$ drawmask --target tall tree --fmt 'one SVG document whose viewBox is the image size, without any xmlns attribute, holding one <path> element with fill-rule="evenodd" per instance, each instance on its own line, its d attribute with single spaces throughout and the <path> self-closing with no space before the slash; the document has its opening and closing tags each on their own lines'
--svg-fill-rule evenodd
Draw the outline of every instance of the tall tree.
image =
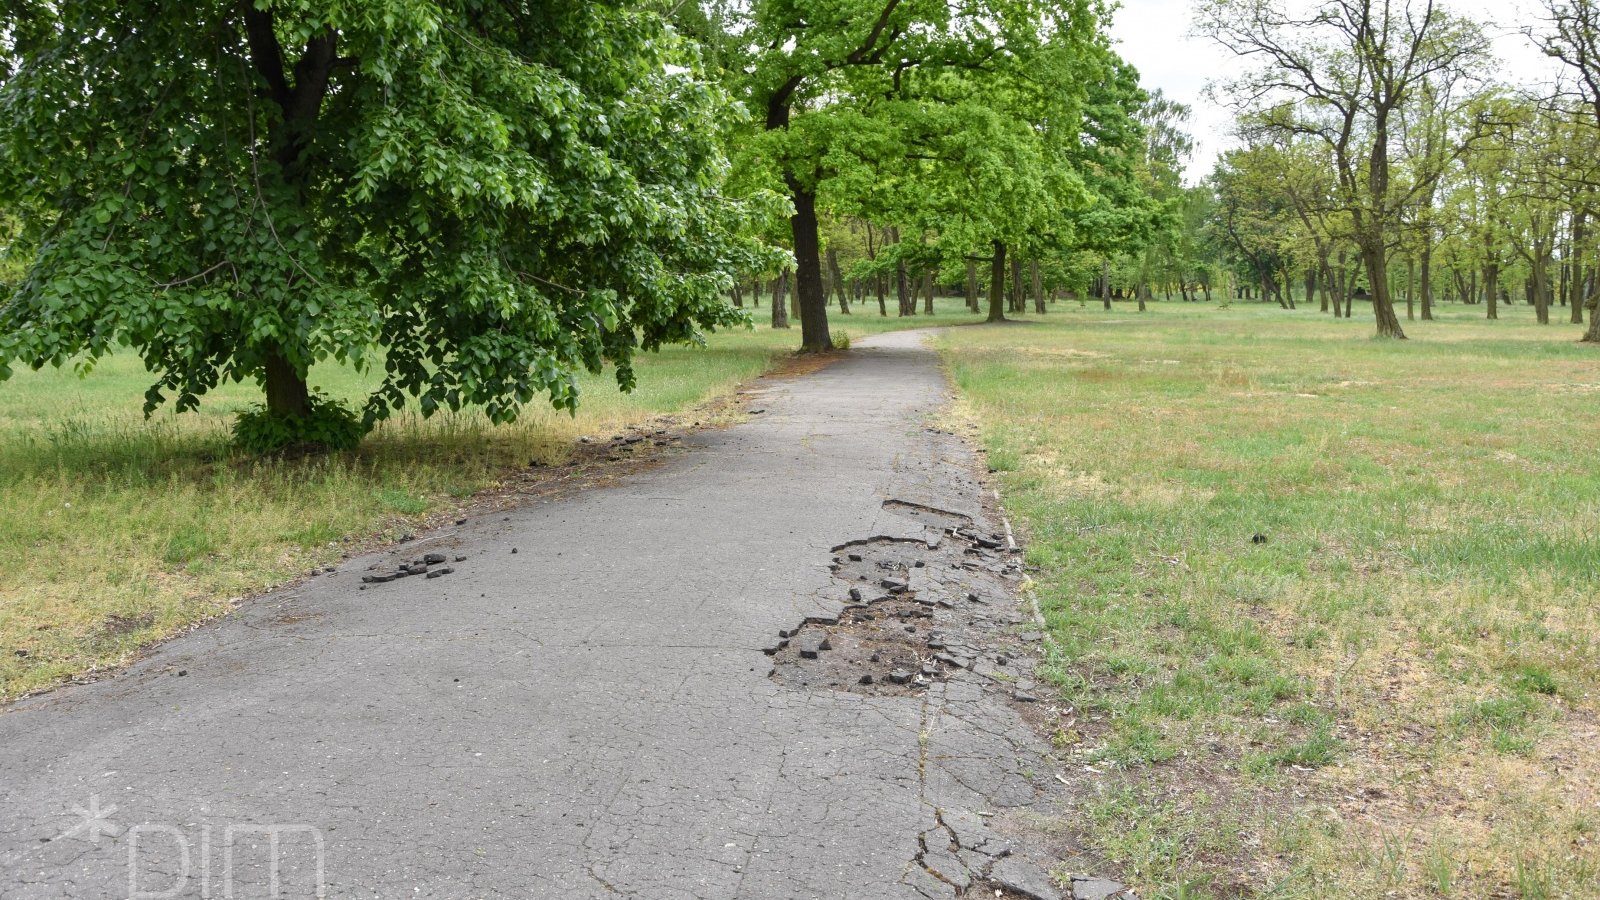
<svg viewBox="0 0 1600 900">
<path fill-rule="evenodd" d="M 1333 160 L 1341 203 L 1351 218 L 1353 236 L 1367 271 L 1378 336 L 1405 338 L 1394 310 L 1388 278 L 1389 255 L 1403 211 L 1432 185 L 1424 178 L 1405 180 L 1393 178 L 1394 140 L 1402 105 L 1413 100 L 1425 84 L 1444 78 L 1455 80 L 1482 66 L 1489 46 L 1481 26 L 1450 14 L 1430 0 L 1333 0 L 1313 6 L 1293 0 L 1201 0 L 1198 12 L 1200 27 L 1233 53 L 1260 63 L 1229 86 L 1237 108 L 1266 126 L 1324 141 Z"/>
<path fill-rule="evenodd" d="M 818 232 L 823 199 L 845 195 L 829 183 L 841 176 L 840 165 L 856 169 L 863 154 L 873 159 L 869 170 L 888 171 L 887 161 L 904 158 L 904 148 L 870 138 L 902 131 L 899 115 L 913 119 L 903 126 L 916 131 L 921 116 L 905 99 L 948 73 L 984 73 L 1015 66 L 1020 59 L 1037 59 L 1038 48 L 1053 43 L 1081 54 L 1085 35 L 1096 34 L 1101 22 L 1098 5 L 1090 0 L 979 0 L 959 5 L 940 0 L 771 0 L 746 4 L 712 4 L 706 7 L 722 18 L 724 74 L 750 108 L 761 116 L 765 138 L 747 141 L 741 155 L 748 164 L 766 167 L 791 199 L 796 293 L 801 310 L 802 350 L 824 350 L 830 347 Z M 908 232 L 907 250 L 918 241 Z"/>
<path fill-rule="evenodd" d="M 1587 111 L 1583 121 L 1588 133 L 1580 142 L 1591 148 L 1600 143 L 1600 3 L 1595 0 L 1543 0 L 1547 20 L 1542 27 L 1528 32 L 1546 54 L 1560 61 L 1573 76 L 1573 84 L 1568 90 Z M 1593 160 L 1591 156 L 1573 172 L 1584 184 L 1586 194 L 1591 196 L 1600 185 L 1600 180 L 1592 174 Z M 1600 309 L 1596 309 L 1582 340 L 1587 343 L 1600 343 Z M 1588 292 L 1579 291 L 1577 303 L 1582 304 L 1589 296 Z M 1582 310 L 1574 309 L 1574 321 L 1578 321 Z"/>
<path fill-rule="evenodd" d="M 719 296 L 756 248 L 742 239 L 737 210 L 720 193 L 719 96 L 656 13 L 623 0 L 579 3 L 460 0 L 336 0 L 329 2 L 202 0 L 182 5 L 146 0 L 19 0 L 0 35 L 0 206 L 22 214 L 30 268 L 0 308 L 0 378 L 14 361 L 35 367 L 77 360 L 84 370 L 120 344 L 135 348 L 158 379 L 147 395 L 147 412 L 173 394 L 181 411 L 224 379 L 262 382 L 270 415 L 297 422 L 316 411 L 306 372 L 321 359 L 382 366 L 385 377 L 364 408 L 368 426 L 413 398 L 424 413 L 476 404 L 503 422 L 542 392 L 558 408 L 578 403 L 574 371 L 614 362 L 621 386 L 631 387 L 633 351 L 697 339 L 697 330 L 741 321 Z"/>
</svg>

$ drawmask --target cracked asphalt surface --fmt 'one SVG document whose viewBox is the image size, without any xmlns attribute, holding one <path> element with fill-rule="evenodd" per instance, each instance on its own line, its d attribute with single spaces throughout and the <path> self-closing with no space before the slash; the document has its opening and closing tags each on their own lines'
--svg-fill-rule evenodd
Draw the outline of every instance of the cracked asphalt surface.
<svg viewBox="0 0 1600 900">
<path fill-rule="evenodd" d="M 838 617 L 849 587 L 830 573 L 831 548 L 876 536 L 937 540 L 940 533 L 886 500 L 984 518 L 971 448 L 926 426 L 948 397 L 937 359 L 914 331 L 863 341 L 849 357 L 805 378 L 759 382 L 760 416 L 688 439 L 691 450 L 616 485 L 490 515 L 346 562 L 337 572 L 250 602 L 233 616 L 167 643 L 119 676 L 25 700 L 0 713 L 0 897 L 237 896 L 636 898 L 898 898 L 978 896 L 980 882 L 1005 876 L 1015 898 L 1041 882 L 1025 834 L 1000 834 L 1004 811 L 1039 805 L 1052 781 L 1033 734 L 990 680 L 962 669 L 916 696 L 880 696 L 787 686 L 770 677 L 775 636 L 811 618 Z M 434 550 L 467 557 L 444 579 L 408 578 L 358 591 L 362 573 Z"/>
</svg>

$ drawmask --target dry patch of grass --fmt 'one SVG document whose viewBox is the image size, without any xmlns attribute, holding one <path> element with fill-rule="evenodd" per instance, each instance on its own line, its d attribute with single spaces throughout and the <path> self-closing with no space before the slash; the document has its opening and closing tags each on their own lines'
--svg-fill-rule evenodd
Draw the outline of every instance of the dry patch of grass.
<svg viewBox="0 0 1600 900">
<path fill-rule="evenodd" d="M 1033 328 L 952 331 L 943 346 L 1016 519 L 1026 528 L 1046 617 L 1061 649 L 1046 662 L 1067 713 L 1057 743 L 1081 776 L 1091 845 L 1153 897 L 1600 897 L 1597 696 L 1600 681 L 1600 470 L 1593 464 L 1600 433 L 1592 392 L 1549 387 L 1600 383 L 1600 350 L 1575 344 L 1576 327 L 1478 321 L 1473 310 L 1445 309 L 1439 323 L 1416 323 L 1406 344 L 1372 341 L 1369 321 L 1337 322 L 1308 311 L 1156 305 L 1134 326 L 1066 306 Z"/>
</svg>

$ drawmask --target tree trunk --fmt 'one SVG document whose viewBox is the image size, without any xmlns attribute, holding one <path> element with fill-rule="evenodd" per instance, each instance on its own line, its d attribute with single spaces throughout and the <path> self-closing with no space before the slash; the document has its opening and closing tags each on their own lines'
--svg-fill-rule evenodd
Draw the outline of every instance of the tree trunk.
<svg viewBox="0 0 1600 900">
<path fill-rule="evenodd" d="M 1485 296 L 1487 309 L 1486 318 L 1490 320 L 1498 320 L 1499 284 L 1499 265 L 1491 262 L 1484 267 L 1484 276 Z"/>
<path fill-rule="evenodd" d="M 975 313 L 979 311 L 979 303 L 977 295 L 977 284 L 976 261 L 969 257 L 966 261 L 966 300 L 968 309 Z"/>
<path fill-rule="evenodd" d="M 820 237 L 814 189 L 803 184 L 792 170 L 783 173 L 794 207 L 791 224 L 796 265 L 794 286 L 802 324 L 801 349 L 807 351 L 824 351 L 832 349 L 827 318 L 827 300 L 824 296 L 820 252 Z M 790 124 L 791 108 L 788 94 L 771 96 L 767 105 L 765 126 L 767 130 L 787 130 Z M 774 321 L 778 314 L 775 309 Z"/>
<path fill-rule="evenodd" d="M 773 282 L 770 302 L 771 312 L 771 327 L 775 329 L 786 329 L 790 327 L 789 320 L 789 309 L 787 301 L 788 271 L 783 271 Z"/>
<path fill-rule="evenodd" d="M 736 308 L 743 308 L 744 306 L 741 286 L 736 279 L 731 288 L 731 300 Z"/>
<path fill-rule="evenodd" d="M 934 315 L 934 302 L 935 278 L 934 273 L 930 272 L 924 275 L 924 314 L 929 315 Z"/>
<path fill-rule="evenodd" d="M 1390 292 L 1387 274 L 1387 252 L 1382 234 L 1364 236 L 1362 255 L 1368 274 L 1370 291 L 1378 337 L 1404 340 L 1406 336 L 1396 316 Z"/>
<path fill-rule="evenodd" d="M 1035 306 L 1035 312 L 1042 315 L 1046 313 L 1046 305 L 1042 283 L 1042 278 L 1038 261 L 1034 260 L 1030 262 L 1031 283 Z"/>
<path fill-rule="evenodd" d="M 1585 245 L 1587 238 L 1587 211 L 1581 210 L 1573 213 L 1572 238 L 1572 269 L 1570 277 L 1570 323 L 1581 325 L 1584 321 L 1584 304 L 1588 300 L 1584 288 L 1586 282 Z"/>
<path fill-rule="evenodd" d="M 795 209 L 791 222 L 796 263 L 794 289 L 802 329 L 801 349 L 805 351 L 826 351 L 832 349 L 827 316 L 827 301 L 823 290 L 820 251 L 820 238 L 814 192 L 803 187 L 791 172 L 785 177 L 790 188 Z"/>
<path fill-rule="evenodd" d="M 1010 299 L 1009 308 L 1011 312 L 1020 313 L 1025 312 L 1024 293 L 1025 288 L 1020 254 L 1012 254 L 1010 265 L 1011 271 L 1011 280 L 1008 293 Z"/>
<path fill-rule="evenodd" d="M 1005 321 L 1004 295 L 1006 268 L 1006 245 L 997 239 L 993 244 L 993 252 L 991 274 L 991 283 L 989 287 L 989 313 L 986 321 L 991 322 Z"/>
<path fill-rule="evenodd" d="M 914 313 L 914 309 L 906 263 L 902 255 L 897 261 L 896 268 L 896 289 L 898 305 L 898 316 L 903 317 Z"/>
<path fill-rule="evenodd" d="M 1405 292 L 1408 321 L 1415 321 L 1415 260 L 1408 256 L 1406 262 L 1406 287 Z"/>
<path fill-rule="evenodd" d="M 267 351 L 264 362 L 264 386 L 269 414 L 275 417 L 305 417 L 309 412 L 309 391 L 305 376 L 285 358 L 280 350 L 273 348 Z"/>
<path fill-rule="evenodd" d="M 830 279 L 838 296 L 841 315 L 851 315 L 848 292 L 847 293 L 839 264 L 837 250 L 831 246 L 826 252 L 826 258 Z"/>
<path fill-rule="evenodd" d="M 1432 262 L 1433 248 L 1431 240 L 1425 240 L 1421 255 L 1421 265 L 1419 290 L 1420 294 L 1421 318 L 1426 321 L 1433 321 L 1432 272 Z"/>
<path fill-rule="evenodd" d="M 1549 264 L 1549 241 L 1537 238 L 1534 243 L 1534 258 L 1531 276 L 1531 292 L 1536 311 L 1537 324 L 1546 325 L 1550 323 L 1549 311 L 1550 303 Z"/>
<path fill-rule="evenodd" d="M 1102 259 L 1101 282 L 1101 295 L 1104 309 L 1108 311 L 1112 309 L 1110 274 L 1111 264 L 1108 257 Z"/>
</svg>

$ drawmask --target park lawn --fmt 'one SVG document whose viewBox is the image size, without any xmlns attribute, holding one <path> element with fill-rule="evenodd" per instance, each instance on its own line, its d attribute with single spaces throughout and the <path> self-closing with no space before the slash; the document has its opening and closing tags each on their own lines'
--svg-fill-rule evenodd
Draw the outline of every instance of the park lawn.
<svg viewBox="0 0 1600 900">
<path fill-rule="evenodd" d="M 125 664 L 139 648 L 229 609 L 235 601 L 336 561 L 352 542 L 392 536 L 469 502 L 532 460 L 559 464 L 581 435 L 607 436 L 647 419 L 694 409 L 760 374 L 799 342 L 799 327 L 780 332 L 759 323 L 753 330 L 710 335 L 707 348 L 677 347 L 639 357 L 637 391 L 622 395 L 610 374 L 582 377 L 581 409 L 576 417 L 532 406 L 514 426 L 493 427 L 479 414 L 402 415 L 384 424 L 355 452 L 303 459 L 256 458 L 231 451 L 228 432 L 234 412 L 260 400 L 253 385 L 227 385 L 206 398 L 199 412 L 180 416 L 164 411 L 146 422 L 139 409 L 151 379 L 133 354 L 114 356 L 82 380 L 68 370 L 21 371 L 0 387 L 0 476 L 5 512 L 0 533 L 0 702 L 81 673 Z M 941 301 L 936 317 L 835 316 L 834 330 L 856 337 L 890 329 L 971 320 L 957 301 Z M 313 371 L 312 383 L 334 397 L 362 399 L 376 377 L 330 366 Z M 758 323 L 768 320 L 766 307 L 750 311 Z"/>
<path fill-rule="evenodd" d="M 1045 666 L 1064 710 L 1054 737 L 1080 790 L 1084 842 L 1151 897 L 1600 897 L 1600 654 L 1600 347 L 1578 345 L 1579 326 L 1532 324 L 1532 312 L 1515 306 L 1498 322 L 1480 322 L 1481 307 L 1446 307 L 1439 322 L 1406 322 L 1409 342 L 1376 342 L 1370 317 L 1338 322 L 1311 310 L 1155 303 L 1146 313 L 1061 302 L 1039 324 L 949 331 L 940 342 L 1013 516 L 1028 536 L 1027 558 L 1054 643 Z"/>
</svg>

